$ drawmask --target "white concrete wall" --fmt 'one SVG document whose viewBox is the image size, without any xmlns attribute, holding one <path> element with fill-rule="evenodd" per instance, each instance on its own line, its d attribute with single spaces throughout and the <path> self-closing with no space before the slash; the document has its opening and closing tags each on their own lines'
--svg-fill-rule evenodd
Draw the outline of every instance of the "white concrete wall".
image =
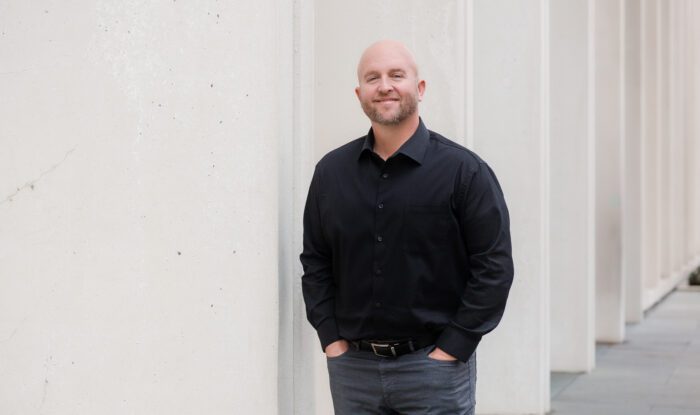
<svg viewBox="0 0 700 415">
<path fill-rule="evenodd" d="M 595 358 L 595 251 L 591 248 L 595 242 L 594 204 L 595 200 L 594 177 L 595 137 L 590 124 L 592 115 L 589 111 L 594 98 L 591 71 L 594 67 L 593 45 L 589 45 L 589 36 L 594 22 L 588 17 L 593 5 L 587 0 L 567 0 L 550 2 L 550 101 L 551 225 L 551 370 L 556 371 L 578 372 L 592 370 Z"/>
<path fill-rule="evenodd" d="M 623 2 L 619 0 L 596 0 L 595 7 L 595 84 L 596 184 L 596 340 L 607 342 L 621 342 L 624 337 L 624 286 L 622 278 L 621 191 L 621 149 L 622 145 L 624 105 L 623 88 L 623 55 L 624 15 Z"/>
<path fill-rule="evenodd" d="M 278 168 L 278 38 L 269 21 L 282 1 L 191 4 L 184 2 L 156 3 L 13 1 L 0 4 L 0 145 L 0 345 L 0 412 L 4 414 L 172 414 L 277 413 L 278 188 L 276 179 Z"/>
</svg>

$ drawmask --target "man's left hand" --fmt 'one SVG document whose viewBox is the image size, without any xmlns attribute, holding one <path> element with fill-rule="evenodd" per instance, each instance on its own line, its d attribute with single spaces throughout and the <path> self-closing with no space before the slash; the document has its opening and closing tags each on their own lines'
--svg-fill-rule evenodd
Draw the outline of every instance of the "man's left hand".
<svg viewBox="0 0 700 415">
<path fill-rule="evenodd" d="M 453 361 L 457 360 L 457 358 L 445 352 L 441 349 L 437 347 L 427 356 L 429 357 L 436 360 L 447 361 Z"/>
</svg>

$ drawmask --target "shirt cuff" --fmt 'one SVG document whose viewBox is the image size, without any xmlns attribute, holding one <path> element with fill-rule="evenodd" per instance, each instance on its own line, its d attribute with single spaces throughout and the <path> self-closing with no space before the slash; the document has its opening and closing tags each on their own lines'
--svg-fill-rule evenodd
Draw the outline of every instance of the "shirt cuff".
<svg viewBox="0 0 700 415">
<path fill-rule="evenodd" d="M 321 344 L 322 349 L 325 353 L 325 348 L 331 343 L 340 339 L 339 333 L 336 322 L 334 318 L 327 318 L 316 328 L 319 339 Z"/>
<path fill-rule="evenodd" d="M 482 337 L 470 334 L 448 325 L 438 338 L 435 343 L 437 347 L 461 361 L 466 362 L 471 356 L 476 349 Z"/>
</svg>

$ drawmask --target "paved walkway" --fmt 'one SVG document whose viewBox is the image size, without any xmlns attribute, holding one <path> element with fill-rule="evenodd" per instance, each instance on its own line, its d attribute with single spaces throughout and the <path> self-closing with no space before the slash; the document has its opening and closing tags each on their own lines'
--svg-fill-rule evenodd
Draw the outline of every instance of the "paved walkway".
<svg viewBox="0 0 700 415">
<path fill-rule="evenodd" d="M 558 373 L 552 375 L 552 414 L 565 415 L 700 415 L 700 290 L 690 289 L 675 291 L 648 313 L 644 321 L 639 324 L 627 326 L 627 341 L 618 345 L 598 345 L 596 353 L 596 367 L 590 374 L 578 375 Z"/>
</svg>

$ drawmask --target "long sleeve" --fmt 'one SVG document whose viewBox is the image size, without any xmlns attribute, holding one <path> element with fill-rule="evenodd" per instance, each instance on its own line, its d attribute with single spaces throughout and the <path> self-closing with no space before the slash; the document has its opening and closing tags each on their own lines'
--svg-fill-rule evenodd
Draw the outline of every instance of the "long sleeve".
<svg viewBox="0 0 700 415">
<path fill-rule="evenodd" d="M 306 202 L 303 219 L 303 251 L 300 256 L 304 272 L 302 279 L 302 290 L 308 319 L 317 332 L 323 349 L 332 342 L 340 339 L 335 318 L 335 289 L 332 272 L 332 254 L 331 249 L 324 236 L 320 203 L 324 195 L 321 190 L 321 174 L 317 166 L 313 176 Z"/>
<path fill-rule="evenodd" d="M 461 231 L 466 246 L 469 266 L 466 287 L 461 297 L 460 305 L 455 315 L 436 341 L 436 345 L 448 353 L 463 361 L 468 360 L 483 336 L 497 326 L 503 314 L 514 273 L 509 225 L 509 215 L 500 185 L 492 171 L 484 162 L 480 162 L 476 170 L 466 172 L 461 185 L 458 205 Z"/>
</svg>

